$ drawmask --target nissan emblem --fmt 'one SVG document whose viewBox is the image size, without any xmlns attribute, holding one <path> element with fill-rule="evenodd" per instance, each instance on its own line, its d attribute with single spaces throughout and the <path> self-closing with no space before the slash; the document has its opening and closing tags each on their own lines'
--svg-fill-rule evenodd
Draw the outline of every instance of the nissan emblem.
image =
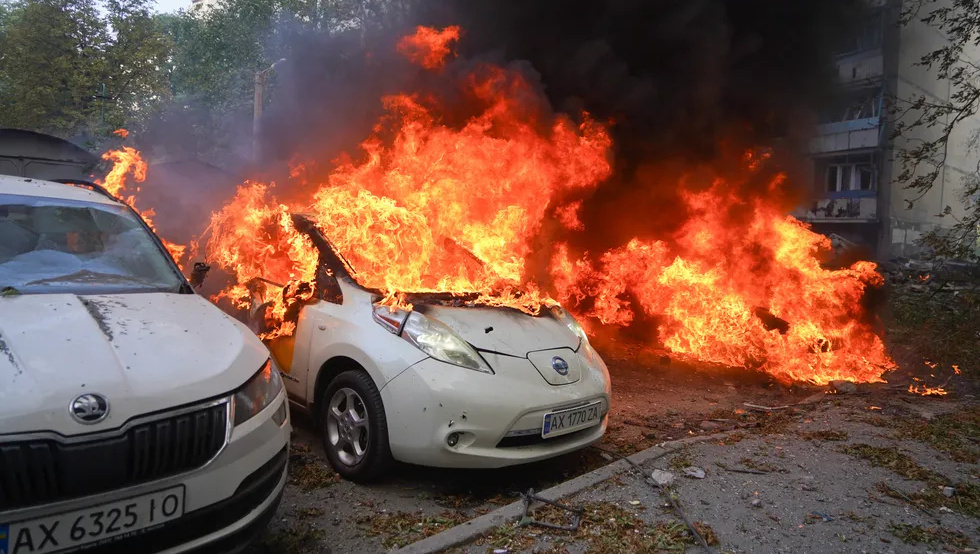
<svg viewBox="0 0 980 554">
<path fill-rule="evenodd" d="M 557 373 L 563 376 L 568 375 L 569 365 L 562 357 L 554 356 L 551 361 L 552 367 Z"/>
</svg>

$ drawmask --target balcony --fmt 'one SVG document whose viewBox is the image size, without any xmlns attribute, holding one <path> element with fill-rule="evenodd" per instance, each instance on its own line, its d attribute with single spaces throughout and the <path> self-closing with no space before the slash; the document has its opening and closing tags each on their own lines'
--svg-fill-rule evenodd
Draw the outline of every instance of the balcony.
<svg viewBox="0 0 980 554">
<path fill-rule="evenodd" d="M 877 197 L 875 191 L 846 191 L 835 193 L 829 193 L 826 198 L 813 201 L 810 205 L 801 206 L 794 211 L 792 215 L 801 221 L 812 222 L 865 223 L 872 223 L 877 222 Z"/>
<path fill-rule="evenodd" d="M 810 141 L 810 154 L 821 154 L 858 149 L 878 148 L 881 140 L 880 126 L 881 122 L 878 116 L 827 123 L 818 126 L 817 136 Z"/>
<path fill-rule="evenodd" d="M 878 153 L 866 151 L 841 155 L 814 158 L 815 179 L 816 189 L 815 200 L 798 208 L 793 215 L 799 219 L 811 222 L 819 221 L 860 223 L 877 221 L 877 190 L 880 162 Z"/>
</svg>

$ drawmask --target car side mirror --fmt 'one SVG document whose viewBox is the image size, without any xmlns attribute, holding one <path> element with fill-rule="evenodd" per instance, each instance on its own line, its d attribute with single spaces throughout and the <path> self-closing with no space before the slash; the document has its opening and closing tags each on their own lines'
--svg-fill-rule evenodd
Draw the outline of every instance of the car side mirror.
<svg viewBox="0 0 980 554">
<path fill-rule="evenodd" d="M 190 278 L 190 284 L 195 288 L 199 288 L 202 286 L 207 274 L 210 269 L 210 265 L 202 262 L 195 262 L 192 271 Z"/>
</svg>

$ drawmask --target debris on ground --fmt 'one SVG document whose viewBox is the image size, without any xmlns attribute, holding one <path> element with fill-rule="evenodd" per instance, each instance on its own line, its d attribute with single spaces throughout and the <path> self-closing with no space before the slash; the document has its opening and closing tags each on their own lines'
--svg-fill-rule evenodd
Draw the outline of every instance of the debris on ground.
<svg viewBox="0 0 980 554">
<path fill-rule="evenodd" d="M 326 461 L 311 453 L 308 447 L 304 445 L 294 445 L 291 450 L 289 464 L 289 475 L 290 483 L 306 491 L 328 487 L 340 481 L 340 477 L 329 465 Z"/>
<path fill-rule="evenodd" d="M 681 507 L 692 522 L 709 521 L 714 525 L 712 543 L 719 541 L 724 551 L 816 551 L 919 552 L 923 545 L 935 545 L 932 551 L 965 552 L 980 540 L 980 473 L 970 462 L 954 460 L 943 448 L 968 456 L 961 448 L 972 448 L 973 403 L 934 407 L 935 416 L 931 421 L 913 417 L 904 395 L 881 392 L 875 398 L 876 411 L 869 410 L 867 400 L 859 396 L 839 397 L 830 396 L 779 424 L 779 434 L 754 430 L 734 444 L 713 440 L 690 443 L 674 454 L 666 469 L 645 469 L 645 480 L 655 485 L 654 476 L 673 475 L 670 487 L 644 493 L 642 481 L 621 476 L 561 501 L 584 507 L 601 502 L 630 514 L 606 519 L 606 523 L 630 521 L 630 526 L 596 530 L 597 536 L 582 537 L 591 529 L 586 512 L 580 531 L 571 536 L 523 535 L 524 547 L 508 547 L 510 552 L 599 552 L 644 551 L 630 540 L 650 529 L 668 530 L 667 519 L 678 529 L 682 522 L 669 499 Z M 707 472 L 704 479 L 676 479 L 690 468 L 703 468 L 708 462 L 728 471 Z M 943 440 L 938 428 L 949 429 L 954 423 L 962 435 L 953 442 Z M 485 547 L 460 550 L 469 554 L 487 553 L 487 542 Z M 918 429 L 917 439 L 911 439 L 908 429 Z M 502 541 L 503 534 L 497 529 L 491 535 Z M 618 529 L 608 544 L 603 539 Z"/>
<path fill-rule="evenodd" d="M 932 527 L 924 528 L 919 525 L 892 523 L 889 527 L 889 531 L 895 536 L 908 544 L 936 544 L 951 547 L 966 548 L 971 546 L 972 542 L 966 535 L 961 532 L 943 527 Z"/>
<path fill-rule="evenodd" d="M 694 466 L 690 466 L 683 469 L 684 475 L 687 477 L 697 479 L 703 479 L 707 476 L 705 470 L 699 467 Z"/>
<path fill-rule="evenodd" d="M 675 479 L 675 474 L 664 470 L 654 469 L 651 474 L 652 479 L 660 486 L 667 486 L 673 483 Z"/>
<path fill-rule="evenodd" d="M 326 530 L 318 529 L 308 523 L 296 523 L 281 529 L 275 533 L 267 534 L 259 541 L 259 545 L 265 552 L 274 553 L 296 553 L 315 552 L 316 545 L 326 537 Z"/>
<path fill-rule="evenodd" d="M 883 384 L 859 385 L 856 394 L 826 394 L 827 387 L 783 386 L 741 370 L 699 370 L 680 358 L 651 378 L 659 353 L 646 365 L 623 359 L 614 369 L 613 411 L 601 447 L 508 471 L 481 472 L 479 480 L 470 472 L 401 468 L 385 482 L 366 487 L 341 480 L 330 470 L 318 446 L 310 452 L 294 439 L 286 495 L 264 541 L 279 545 L 290 534 L 308 541 L 295 552 L 351 551 L 380 554 L 395 543 L 412 542 L 457 524 L 443 517 L 449 509 L 461 522 L 516 500 L 520 491 L 532 486 L 538 491 L 664 441 L 711 434 L 708 439 L 671 452 L 661 470 L 674 476 L 669 492 L 701 531 L 699 520 L 711 522 L 726 551 L 914 551 L 889 531 L 892 523 L 961 532 L 975 544 L 980 541 L 980 498 L 980 474 L 972 464 L 980 463 L 980 410 L 966 379 L 980 367 L 965 361 L 935 368 L 923 364 L 918 376 L 931 385 L 945 382 L 951 373 L 950 396 L 927 398 L 906 393 L 909 376 L 884 377 L 905 387 Z M 563 503 L 608 514 L 612 504 L 634 520 L 635 527 L 592 520 L 586 512 L 577 532 L 556 532 L 534 526 L 501 526 L 480 543 L 462 547 L 461 551 L 484 554 L 495 549 L 517 552 L 552 551 L 605 552 L 637 550 L 636 544 L 671 544 L 668 521 L 684 526 L 661 493 L 641 480 L 623 474 L 587 495 L 561 499 Z M 934 332 L 924 333 L 910 303 L 898 309 L 906 326 L 903 342 L 926 344 Z M 405 520 L 377 521 L 389 530 L 377 534 L 363 532 L 371 520 L 393 514 L 405 514 Z M 928 481 L 903 480 L 919 470 L 885 450 L 892 449 L 920 467 Z M 316 445 L 320 437 L 298 418 L 296 433 Z M 684 470 L 690 467 L 708 468 L 704 479 L 688 478 Z M 286 552 L 259 544 L 247 554 L 266 554 Z M 616 529 L 635 534 L 613 538 L 608 545 L 601 541 Z M 809 515 L 815 510 L 835 518 L 831 524 Z M 649 483 L 654 466 L 650 462 L 643 473 Z M 752 492 L 759 491 L 759 508 L 752 507 Z M 917 293 L 914 297 L 920 306 L 930 295 Z M 687 532 L 686 546 L 696 546 L 696 540 Z M 850 454 L 838 448 L 858 447 Z M 609 496 L 621 486 L 621 497 Z"/>
<path fill-rule="evenodd" d="M 570 506 L 547 499 L 535 494 L 533 489 L 529 489 L 526 493 L 522 494 L 523 506 L 523 513 L 518 525 L 533 525 L 557 530 L 568 531 L 576 531 L 579 527 L 583 511 L 579 508 L 575 508 Z M 531 515 L 532 509 L 532 505 L 536 502 L 541 503 L 572 515 L 571 523 L 563 524 L 534 519 Z"/>
<path fill-rule="evenodd" d="M 819 519 L 825 522 L 831 522 L 835 519 L 831 516 L 822 512 L 817 511 L 813 511 L 809 514 L 812 518 Z"/>
<path fill-rule="evenodd" d="M 574 550 L 601 553 L 640 552 L 684 552 L 687 548 L 700 544 L 683 522 L 671 519 L 649 523 L 638 514 L 611 502 L 597 501 L 582 503 L 583 513 L 580 527 L 576 532 L 564 534 L 546 534 L 531 527 L 510 524 L 499 527 L 477 539 L 473 544 L 473 552 L 485 552 L 489 549 L 505 549 L 511 552 L 558 552 L 569 551 L 565 545 L 582 545 Z M 719 542 L 714 530 L 704 522 L 694 522 L 695 528 L 710 546 L 717 546 Z M 540 518 L 554 520 L 561 517 L 560 510 L 546 505 L 541 510 Z"/>
<path fill-rule="evenodd" d="M 858 388 L 856 384 L 850 381 L 842 380 L 834 380 L 830 382 L 830 389 L 839 394 L 852 394 L 857 392 Z"/>
<path fill-rule="evenodd" d="M 748 403 L 743 403 L 743 407 L 744 406 L 749 409 L 754 411 L 769 412 L 782 410 L 790 408 L 788 406 L 765 406 Z"/>
<path fill-rule="evenodd" d="M 382 546 L 386 549 L 404 546 L 449 529 L 465 521 L 469 518 L 460 513 L 447 511 L 435 516 L 429 516 L 424 514 L 398 511 L 400 512 L 377 514 L 370 517 L 362 518 L 358 523 L 362 531 L 368 535 L 381 537 Z"/>
<path fill-rule="evenodd" d="M 706 420 L 701 422 L 700 428 L 705 431 L 726 431 L 735 429 L 738 425 L 730 420 Z"/>
</svg>

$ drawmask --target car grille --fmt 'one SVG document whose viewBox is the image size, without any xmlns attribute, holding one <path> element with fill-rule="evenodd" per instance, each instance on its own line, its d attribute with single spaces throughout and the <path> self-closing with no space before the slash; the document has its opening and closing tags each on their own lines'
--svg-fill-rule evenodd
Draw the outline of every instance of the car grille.
<svg viewBox="0 0 980 554">
<path fill-rule="evenodd" d="M 83 441 L 63 442 L 51 439 L 40 439 L 6 443 L 0 443 L 0 511 L 15 509 L 101 493 L 163 478 L 199 468 L 215 456 L 225 444 L 227 424 L 227 402 L 184 413 L 133 425 L 120 435 Z"/>
</svg>

